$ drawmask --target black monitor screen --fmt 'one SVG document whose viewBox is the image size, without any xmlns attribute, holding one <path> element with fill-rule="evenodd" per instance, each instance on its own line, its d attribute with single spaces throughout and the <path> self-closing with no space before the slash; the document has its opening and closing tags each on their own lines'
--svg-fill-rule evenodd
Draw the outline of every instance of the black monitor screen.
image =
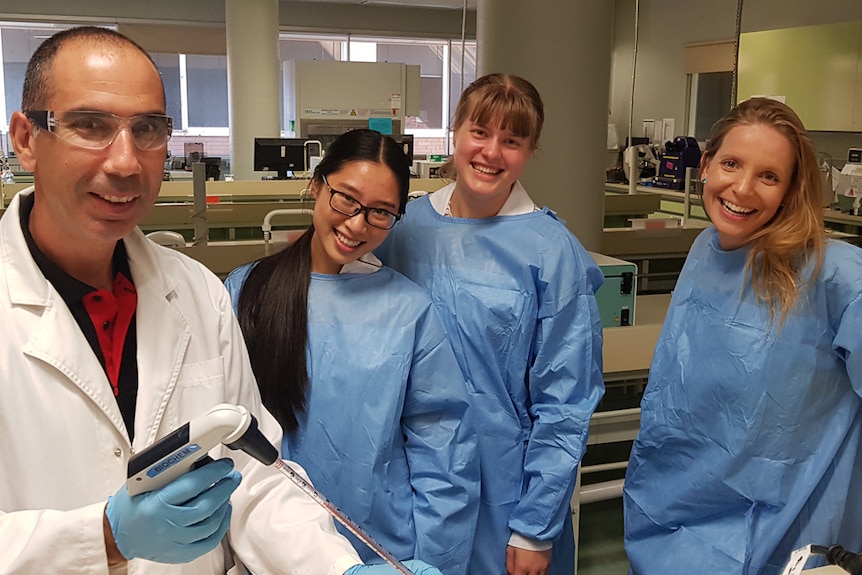
<svg viewBox="0 0 862 575">
<path fill-rule="evenodd" d="M 413 163 L 414 149 L 414 136 L 411 134 L 391 134 L 390 137 L 400 144 L 409 163 Z"/>
<path fill-rule="evenodd" d="M 205 156 L 199 160 L 205 164 L 205 176 L 207 180 L 212 180 L 217 181 L 220 177 L 220 173 L 221 157 L 211 157 Z"/>
<path fill-rule="evenodd" d="M 307 171 L 306 145 L 308 138 L 254 138 L 253 170 L 258 171 L 270 171 L 277 172 L 279 179 L 287 179 L 287 173 L 297 171 Z"/>
<path fill-rule="evenodd" d="M 646 145 L 650 144 L 650 139 L 647 137 L 643 137 L 633 136 L 632 139 L 633 145 L 639 145 L 646 144 Z M 625 147 L 629 146 L 628 136 L 625 140 Z"/>
</svg>

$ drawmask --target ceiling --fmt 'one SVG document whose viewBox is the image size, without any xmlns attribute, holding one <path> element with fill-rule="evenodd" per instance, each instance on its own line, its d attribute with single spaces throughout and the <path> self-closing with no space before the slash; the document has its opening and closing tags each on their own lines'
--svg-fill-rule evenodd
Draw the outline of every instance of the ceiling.
<svg viewBox="0 0 862 575">
<path fill-rule="evenodd" d="M 366 5 L 376 5 L 401 6 L 423 8 L 435 8 L 459 10 L 463 9 L 464 5 L 464 0 L 307 0 L 312 2 L 331 3 Z M 468 9 L 476 9 L 477 0 L 466 0 Z"/>
</svg>

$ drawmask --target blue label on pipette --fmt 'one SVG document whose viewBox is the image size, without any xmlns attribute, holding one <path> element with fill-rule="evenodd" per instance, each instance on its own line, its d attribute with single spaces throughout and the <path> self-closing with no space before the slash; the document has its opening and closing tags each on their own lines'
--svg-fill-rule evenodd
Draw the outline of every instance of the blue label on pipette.
<svg viewBox="0 0 862 575">
<path fill-rule="evenodd" d="M 197 444 L 189 444 L 182 449 L 165 458 L 150 468 L 147 472 L 147 476 L 152 478 L 169 469 L 176 464 L 184 460 L 191 455 L 201 450 L 201 447 Z"/>
</svg>

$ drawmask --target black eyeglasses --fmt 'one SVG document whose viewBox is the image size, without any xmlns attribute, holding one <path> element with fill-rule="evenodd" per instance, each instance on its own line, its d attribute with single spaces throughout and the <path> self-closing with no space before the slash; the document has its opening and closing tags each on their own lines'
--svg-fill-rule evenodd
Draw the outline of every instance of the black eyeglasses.
<svg viewBox="0 0 862 575">
<path fill-rule="evenodd" d="M 325 176 L 322 176 L 323 183 L 329 188 L 330 194 L 329 206 L 335 211 L 345 216 L 351 217 L 355 216 L 361 212 L 364 212 L 364 216 L 367 223 L 376 228 L 388 230 L 392 228 L 401 216 L 384 209 L 367 207 L 351 196 L 347 194 L 334 189 L 329 185 Z"/>
<path fill-rule="evenodd" d="M 111 145 L 123 127 L 127 127 L 137 148 L 142 151 L 154 150 L 166 145 L 172 134 L 172 117 L 160 114 L 142 114 L 125 118 L 107 112 L 82 110 L 62 111 L 31 110 L 24 113 L 35 125 L 78 147 L 101 151 Z"/>
</svg>

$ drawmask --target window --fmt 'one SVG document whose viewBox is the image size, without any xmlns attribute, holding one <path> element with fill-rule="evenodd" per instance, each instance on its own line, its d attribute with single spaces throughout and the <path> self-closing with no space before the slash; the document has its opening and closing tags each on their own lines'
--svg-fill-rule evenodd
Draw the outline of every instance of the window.
<svg viewBox="0 0 862 575">
<path fill-rule="evenodd" d="M 279 49 L 280 61 L 310 59 L 397 62 L 420 66 L 420 111 L 418 116 L 406 118 L 405 132 L 414 134 L 416 154 L 447 154 L 449 150 L 451 116 L 463 88 L 476 77 L 476 41 L 466 42 L 463 52 L 460 43 L 447 40 L 363 37 L 327 34 L 285 33 L 280 36 Z M 205 142 L 208 154 L 214 146 L 221 155 L 227 154 L 229 130 L 227 58 L 223 56 L 165 53 L 152 53 L 153 58 L 165 84 L 167 113 L 174 118 L 174 137 L 169 144 L 173 154 L 182 154 L 184 142 Z M 21 94 L 27 62 L 42 40 L 72 24 L 24 23 L 0 22 L 0 132 L 7 132 L 9 119 L 13 111 L 20 109 Z"/>
<path fill-rule="evenodd" d="M 185 55 L 185 75 L 187 94 L 188 123 L 189 127 L 208 128 L 227 128 L 229 123 L 227 68 L 227 60 L 226 56 Z"/>
<path fill-rule="evenodd" d="M 28 62 L 33 53 L 43 40 L 69 26 L 7 23 L 0 23 L 0 57 L 2 57 L 2 68 L 0 68 L 0 113 L 0 131 L 8 131 L 9 119 L 12 113 L 21 108 L 21 99 L 26 68 Z"/>
<path fill-rule="evenodd" d="M 687 135 L 694 136 L 699 142 L 703 142 L 708 138 L 712 125 L 732 107 L 731 103 L 735 45 L 734 41 L 722 41 L 685 45 L 685 71 L 688 76 L 687 123 Z"/>
<path fill-rule="evenodd" d="M 408 118 L 405 123 L 410 130 L 443 130 L 445 126 L 443 117 L 444 103 L 444 95 L 443 86 L 445 61 L 448 51 L 448 44 L 441 42 L 413 42 L 390 40 L 378 43 L 378 62 L 399 62 L 420 66 L 420 116 Z"/>
<path fill-rule="evenodd" d="M 173 126 L 175 131 L 180 130 L 185 130 L 186 126 L 183 112 L 182 95 L 182 79 L 183 75 L 181 71 L 179 54 L 153 54 L 152 56 L 162 77 L 166 96 L 166 113 L 174 118 Z"/>
<path fill-rule="evenodd" d="M 397 62 L 420 66 L 420 89 L 419 116 L 405 118 L 405 132 L 415 135 L 415 150 L 417 154 L 449 154 L 451 120 L 461 92 L 476 77 L 476 41 L 465 42 L 465 50 L 461 49 L 460 43 L 444 40 L 360 37 L 356 36 L 320 36 L 292 34 L 281 34 L 281 60 L 324 59 L 359 61 Z"/>
<path fill-rule="evenodd" d="M 731 97 L 733 76 L 732 72 L 710 72 L 708 73 L 693 74 L 691 78 L 692 89 L 689 134 L 694 136 L 700 143 L 708 139 L 712 125 L 732 108 Z"/>
</svg>

